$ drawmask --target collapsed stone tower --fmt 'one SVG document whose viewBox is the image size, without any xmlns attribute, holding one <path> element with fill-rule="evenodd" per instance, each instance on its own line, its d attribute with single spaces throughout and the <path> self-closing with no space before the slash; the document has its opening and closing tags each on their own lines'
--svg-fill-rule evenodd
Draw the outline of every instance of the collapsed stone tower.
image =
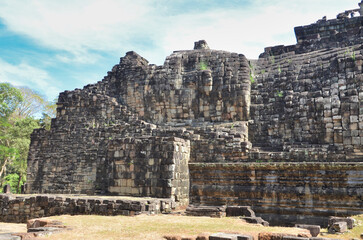
<svg viewBox="0 0 363 240">
<path fill-rule="evenodd" d="M 325 221 L 324 216 L 335 215 L 348 215 L 362 213 L 363 205 L 363 107 L 362 36 L 363 17 L 349 16 L 346 12 L 336 19 L 330 20 L 323 19 L 314 24 L 295 28 L 297 45 L 268 47 L 258 60 L 247 60 L 244 55 L 210 49 L 204 40 L 196 42 L 194 50 L 176 51 L 167 58 L 163 66 L 155 66 L 134 52 L 128 52 L 102 81 L 73 91 L 65 91 L 59 95 L 57 113 L 50 130 L 39 129 L 33 132 L 28 162 L 28 193 L 53 193 L 106 194 L 171 198 L 179 205 L 193 204 L 210 205 L 251 205 L 258 215 L 273 223 L 277 221 L 295 223 L 308 219 L 319 224 Z M 348 13 L 360 11 L 356 8 Z"/>
</svg>

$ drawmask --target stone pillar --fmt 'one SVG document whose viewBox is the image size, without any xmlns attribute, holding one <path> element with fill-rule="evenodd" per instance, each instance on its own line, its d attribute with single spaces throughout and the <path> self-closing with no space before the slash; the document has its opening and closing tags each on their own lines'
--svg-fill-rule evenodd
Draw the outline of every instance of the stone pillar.
<svg viewBox="0 0 363 240">
<path fill-rule="evenodd" d="M 11 188 L 9 184 L 8 184 L 6 185 L 5 185 L 3 189 L 3 193 L 8 194 L 12 193 L 11 192 Z"/>
<path fill-rule="evenodd" d="M 360 8 L 359 10 L 360 16 L 363 16 L 363 0 L 358 4 Z"/>
<path fill-rule="evenodd" d="M 200 40 L 194 43 L 194 50 L 206 49 L 210 49 L 206 41 L 204 40 Z"/>
</svg>

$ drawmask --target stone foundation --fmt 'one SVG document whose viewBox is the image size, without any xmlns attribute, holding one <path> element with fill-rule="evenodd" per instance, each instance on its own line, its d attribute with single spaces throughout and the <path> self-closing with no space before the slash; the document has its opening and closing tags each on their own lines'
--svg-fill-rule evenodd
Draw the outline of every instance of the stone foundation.
<svg viewBox="0 0 363 240">
<path fill-rule="evenodd" d="M 102 215 L 109 216 L 120 215 L 131 216 L 144 213 L 151 214 L 162 213 L 169 212 L 176 207 L 175 202 L 170 199 L 150 199 L 136 198 L 130 199 L 125 198 L 105 197 L 74 196 L 58 195 L 12 195 L 0 194 L 0 222 L 26 223 L 29 219 L 69 214 L 72 215 Z"/>
<path fill-rule="evenodd" d="M 362 214 L 363 210 L 363 164 L 333 163 L 270 163 L 226 164 L 196 164 L 189 164 L 191 179 L 191 188 L 190 199 L 193 204 L 210 205 L 234 205 L 251 206 L 256 214 L 272 224 L 284 224 L 293 225 L 297 223 L 306 223 L 327 226 L 329 216 L 346 216 Z"/>
</svg>

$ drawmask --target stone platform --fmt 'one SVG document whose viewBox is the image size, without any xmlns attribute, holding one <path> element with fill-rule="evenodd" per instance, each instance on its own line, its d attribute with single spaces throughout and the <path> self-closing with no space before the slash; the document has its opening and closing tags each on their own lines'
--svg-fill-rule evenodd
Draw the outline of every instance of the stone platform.
<svg viewBox="0 0 363 240">
<path fill-rule="evenodd" d="M 270 163 L 209 163 L 199 163 L 189 164 L 191 179 L 191 190 L 190 197 L 192 203 L 209 206 L 236 205 L 249 205 L 256 212 L 256 216 L 261 217 L 274 225 L 291 225 L 299 223 L 305 223 L 327 226 L 329 216 L 349 216 L 363 213 L 363 163 Z"/>
</svg>

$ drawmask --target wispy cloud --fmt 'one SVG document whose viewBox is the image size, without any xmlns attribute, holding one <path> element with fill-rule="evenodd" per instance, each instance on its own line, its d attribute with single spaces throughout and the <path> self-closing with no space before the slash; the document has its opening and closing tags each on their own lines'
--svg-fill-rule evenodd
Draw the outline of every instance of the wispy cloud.
<svg viewBox="0 0 363 240">
<path fill-rule="evenodd" d="M 25 63 L 22 63 L 18 65 L 12 65 L 0 58 L 0 78 L 1 82 L 6 82 L 10 83 L 15 86 L 27 86 L 40 92 L 48 98 L 48 100 L 53 100 L 54 96 L 55 96 L 60 92 L 58 88 L 52 84 L 54 84 L 51 78 L 46 71 L 29 65 Z"/>
<path fill-rule="evenodd" d="M 66 51 L 69 53 L 56 56 L 60 61 L 88 63 L 98 54 L 89 55 L 91 50 L 104 51 L 119 51 L 136 50 L 144 52 L 160 63 L 162 56 L 175 49 L 190 48 L 195 40 L 206 38 L 212 47 L 244 53 L 250 57 L 256 57 L 262 51 L 263 47 L 275 44 L 294 44 L 293 26 L 297 25 L 308 24 L 325 15 L 331 17 L 347 8 L 355 8 L 356 3 L 338 0 L 281 0 L 267 1 L 263 0 L 247 1 L 230 0 L 227 4 L 217 4 L 213 1 L 212 7 L 203 7 L 203 1 L 198 1 L 198 11 L 184 11 L 188 2 L 160 0 L 159 1 L 145 0 L 122 1 L 118 0 L 83 0 L 75 1 L 71 0 L 61 1 L 37 0 L 22 1 L 4 0 L 0 6 L 0 16 L 11 30 L 30 37 L 42 45 L 52 48 Z M 178 14 L 170 15 L 169 11 L 175 13 L 175 6 L 181 7 Z"/>
<path fill-rule="evenodd" d="M 175 50 L 192 49 L 195 40 L 205 39 L 211 48 L 236 52 L 245 54 L 249 58 L 257 58 L 266 46 L 296 44 L 293 27 L 313 23 L 325 15 L 330 19 L 343 10 L 357 8 L 358 0 L 347 1 L 337 0 L 227 0 L 79 0 L 29 0 L 25 1 L 1 0 L 0 13 L 1 27 L 7 34 L 0 37 L 10 37 L 19 40 L 25 40 L 26 44 L 14 46 L 14 41 L 10 48 L 0 48 L 0 82 L 6 81 L 16 85 L 24 85 L 42 92 L 52 100 L 60 90 L 68 90 L 98 81 L 105 75 L 126 51 L 134 50 L 154 64 L 162 64 L 166 56 Z"/>
</svg>

